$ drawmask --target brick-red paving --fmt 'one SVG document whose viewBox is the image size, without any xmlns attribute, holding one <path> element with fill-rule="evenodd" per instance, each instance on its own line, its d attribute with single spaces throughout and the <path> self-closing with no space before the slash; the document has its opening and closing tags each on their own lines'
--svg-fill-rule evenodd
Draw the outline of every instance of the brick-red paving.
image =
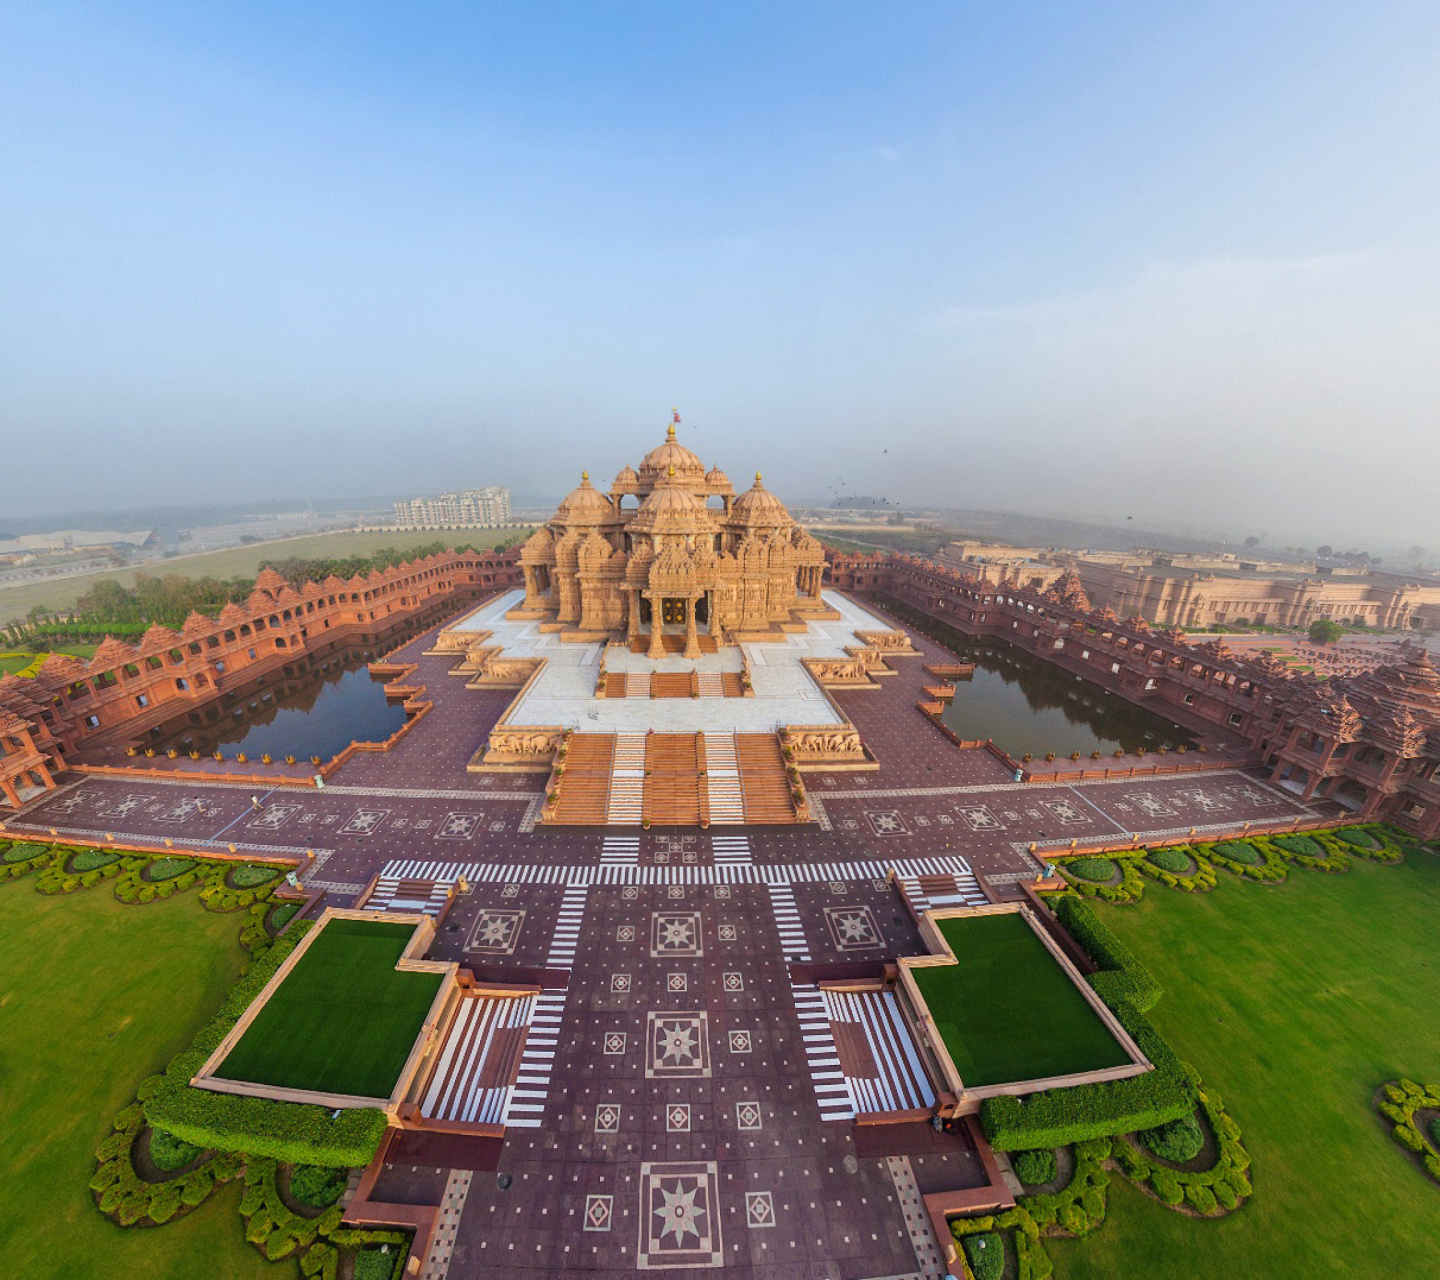
<svg viewBox="0 0 1440 1280">
<path fill-rule="evenodd" d="M 1296 800 L 1236 771 L 1073 786 L 1019 783 L 988 753 L 960 750 L 916 709 L 926 661 L 945 657 L 927 638 L 912 637 L 923 656 L 899 659 L 880 690 L 837 695 L 882 766 L 876 772 L 809 775 L 809 791 L 828 827 L 625 831 L 640 838 L 633 868 L 601 867 L 605 830 L 522 830 L 543 776 L 472 774 L 464 768 L 512 695 L 467 690 L 447 657 L 425 657 L 433 631 L 388 658 L 419 664 L 407 683 L 424 683 L 435 709 L 390 753 L 357 755 L 321 791 L 90 777 L 28 807 L 10 829 L 159 839 L 297 856 L 315 849 L 320 864 L 307 878 L 329 888 L 327 901 L 343 906 L 388 861 L 465 865 L 474 884 L 444 923 L 434 951 L 495 971 L 546 967 L 565 881 L 590 882 L 542 1128 L 512 1130 L 498 1166 L 513 1179 L 508 1190 L 477 1173 L 458 1231 L 450 1275 L 548 1275 L 579 1270 L 630 1276 L 644 1264 L 698 1277 L 714 1261 L 749 1277 L 875 1277 L 915 1273 L 917 1264 L 886 1161 L 875 1154 L 873 1133 L 859 1156 L 847 1121 L 822 1120 L 797 1018 L 786 955 L 807 954 L 809 964 L 880 963 L 920 949 L 914 926 L 883 872 L 918 859 L 963 858 L 995 896 L 1012 896 L 1014 879 L 1035 872 L 1028 844 L 1225 827 L 1305 812 Z M 650 1044 L 657 1014 L 694 1029 L 706 1047 L 694 1070 L 657 1068 Z M 645 1233 L 666 1194 L 692 1195 L 706 1206 L 706 1236 Z M 915 1145 L 912 1158 L 927 1189 L 974 1184 L 973 1158 Z M 699 947 L 654 956 L 652 926 L 658 912 L 692 917 Z M 485 912 L 525 913 L 506 951 L 475 949 L 475 924 Z M 786 933 L 766 875 L 787 884 L 799 923 Z M 719 858 L 712 836 L 746 837 L 739 864 Z M 438 1178 L 396 1167 L 386 1175 L 392 1186 L 430 1186 Z M 836 928 L 836 913 L 866 912 L 873 933 Z M 649 883 L 604 882 L 605 873 Z"/>
</svg>

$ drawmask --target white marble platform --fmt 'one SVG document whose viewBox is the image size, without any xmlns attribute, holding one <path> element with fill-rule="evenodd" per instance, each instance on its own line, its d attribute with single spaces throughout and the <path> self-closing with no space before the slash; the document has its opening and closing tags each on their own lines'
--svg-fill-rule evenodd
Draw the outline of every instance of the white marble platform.
<svg viewBox="0 0 1440 1280">
<path fill-rule="evenodd" d="M 450 626 L 450 631 L 489 631 L 508 657 L 544 657 L 548 664 L 508 719 L 514 725 L 559 725 L 585 732 L 770 732 L 789 724 L 824 725 L 845 722 L 800 662 L 805 658 L 845 658 L 845 646 L 860 645 L 856 630 L 891 630 L 891 626 L 833 592 L 824 592 L 825 603 L 842 615 L 841 621 L 811 623 L 804 634 L 792 634 L 783 641 L 742 646 L 749 659 L 753 698 L 595 699 L 594 692 L 604 646 L 562 642 L 555 634 L 541 634 L 538 622 L 507 622 L 505 613 L 523 601 L 523 591 L 516 590 L 482 606 Z M 740 649 L 732 645 L 693 661 L 674 654 L 656 661 L 617 645 L 608 648 L 608 669 L 629 672 L 740 671 Z"/>
</svg>

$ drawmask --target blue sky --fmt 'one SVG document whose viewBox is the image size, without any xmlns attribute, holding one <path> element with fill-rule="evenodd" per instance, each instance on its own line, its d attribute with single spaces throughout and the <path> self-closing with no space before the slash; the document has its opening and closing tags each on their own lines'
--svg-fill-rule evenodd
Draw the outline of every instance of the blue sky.
<svg viewBox="0 0 1440 1280">
<path fill-rule="evenodd" d="M 525 494 L 564 493 L 584 466 L 603 479 L 649 447 L 678 403 L 687 442 L 738 480 L 762 467 L 774 489 L 797 498 L 857 490 L 908 503 L 941 502 L 1305 539 L 1437 542 L 1437 167 L 1440 139 L 1440 8 L 1432 4 L 981 4 L 75 5 L 0 4 L 0 410 L 12 511 L 128 503 L 375 494 L 500 481 Z"/>
</svg>

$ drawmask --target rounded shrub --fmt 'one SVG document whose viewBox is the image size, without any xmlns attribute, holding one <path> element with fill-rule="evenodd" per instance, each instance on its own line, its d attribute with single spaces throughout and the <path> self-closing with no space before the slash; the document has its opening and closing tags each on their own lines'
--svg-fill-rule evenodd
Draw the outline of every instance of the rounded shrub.
<svg viewBox="0 0 1440 1280">
<path fill-rule="evenodd" d="M 239 867 L 231 872 L 230 879 L 233 886 L 240 889 L 254 888 L 279 878 L 280 872 L 275 868 L 257 865 L 248 864 Z"/>
<path fill-rule="evenodd" d="M 1309 857 L 1322 858 L 1326 857 L 1326 852 L 1322 846 L 1311 837 L 1303 835 L 1276 836 L 1276 843 L 1287 852 Z"/>
<path fill-rule="evenodd" d="M 6 863 L 16 863 L 28 861 L 49 852 L 49 846 L 32 842 L 18 842 L 8 846 L 4 853 L 4 859 Z"/>
<path fill-rule="evenodd" d="M 1046 1149 L 1019 1151 L 1012 1156 L 1012 1164 L 1016 1175 L 1023 1184 L 1030 1186 L 1040 1186 L 1051 1182 L 1057 1177 L 1057 1164 L 1053 1151 Z"/>
<path fill-rule="evenodd" d="M 336 1202 L 345 1189 L 348 1181 L 348 1171 L 324 1166 L 296 1165 L 292 1171 L 289 1190 L 292 1198 L 301 1203 L 316 1208 L 327 1208 Z"/>
<path fill-rule="evenodd" d="M 182 875 L 191 870 L 195 865 L 192 859 L 173 857 L 163 857 L 155 860 L 150 866 L 148 872 L 148 878 L 152 881 L 158 882 L 173 879 Z"/>
<path fill-rule="evenodd" d="M 157 1168 L 169 1172 L 177 1170 L 190 1163 L 201 1154 L 201 1148 L 184 1141 L 161 1129 L 152 1129 L 150 1139 L 150 1157 Z"/>
<path fill-rule="evenodd" d="M 1192 1159 L 1199 1154 L 1204 1145 L 1203 1131 L 1196 1117 L 1191 1114 L 1152 1129 L 1142 1131 L 1137 1135 L 1142 1145 L 1157 1156 L 1173 1163 L 1183 1163 Z"/>
<path fill-rule="evenodd" d="M 1077 859 L 1064 865 L 1064 870 L 1077 878 L 1096 883 L 1107 882 L 1115 877 L 1117 870 L 1115 862 L 1106 858 L 1093 857 Z"/>
<path fill-rule="evenodd" d="M 1146 856 L 1148 861 L 1157 867 L 1173 874 L 1184 874 L 1191 870 L 1191 860 L 1186 854 L 1175 848 L 1159 848 L 1148 851 Z"/>
<path fill-rule="evenodd" d="M 84 873 L 98 870 L 119 861 L 120 854 L 100 849 L 86 849 L 76 853 L 71 862 L 71 867 L 75 872 Z"/>
<path fill-rule="evenodd" d="M 966 1260 L 977 1280 L 999 1280 L 1004 1271 L 1004 1248 L 1002 1236 L 997 1232 L 989 1231 L 964 1237 L 963 1244 Z"/>
<path fill-rule="evenodd" d="M 1262 860 L 1260 853 L 1249 843 L 1242 841 L 1229 841 L 1220 843 L 1215 846 L 1215 852 L 1235 862 L 1245 865 L 1259 865 Z"/>
<path fill-rule="evenodd" d="M 1337 830 L 1334 834 L 1346 843 L 1356 848 L 1364 850 L 1373 850 L 1378 849 L 1380 845 L 1369 832 L 1361 828 L 1346 828 Z"/>
</svg>

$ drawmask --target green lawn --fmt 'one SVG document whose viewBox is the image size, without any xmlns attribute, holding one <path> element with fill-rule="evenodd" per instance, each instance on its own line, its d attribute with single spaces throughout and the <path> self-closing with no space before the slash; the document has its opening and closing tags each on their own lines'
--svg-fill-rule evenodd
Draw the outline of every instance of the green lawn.
<svg viewBox="0 0 1440 1280">
<path fill-rule="evenodd" d="M 191 893 L 166 903 L 131 908 L 115 902 L 106 886 L 66 897 L 43 897 L 28 878 L 0 887 L 0 1180 L 6 1199 L 0 1219 L 0 1255 L 12 1280 L 112 1280 L 116 1277 L 152 1277 L 156 1280 L 274 1280 L 295 1274 L 294 1263 L 269 1264 L 244 1240 L 237 1181 L 187 1217 L 157 1229 L 123 1229 L 99 1214 L 87 1185 L 95 1169 L 94 1150 L 141 1080 L 162 1068 L 218 1006 L 241 964 L 237 917 L 207 913 Z"/>
<path fill-rule="evenodd" d="M 1193 1063 L 1225 1101 L 1253 1158 L 1254 1196 L 1241 1211 L 1218 1222 L 1196 1222 L 1164 1209 L 1115 1179 L 1106 1224 L 1083 1242 L 1046 1241 L 1061 1280 L 1214 1276 L 1400 1279 L 1440 1275 L 1440 1194 L 1376 1122 L 1369 1105 L 1375 1086 L 1398 1075 L 1440 1083 L 1440 860 L 1414 853 L 1403 867 L 1384 867 L 1358 862 L 1348 876 L 1292 871 L 1289 882 L 1268 888 L 1224 876 L 1213 894 L 1179 894 L 1152 886 L 1138 906 L 1099 907 L 1105 919 L 1164 985 L 1165 995 L 1149 1015 L 1183 1058 Z"/>
<path fill-rule="evenodd" d="M 1002 913 L 940 920 L 940 932 L 958 959 L 955 964 L 911 970 L 963 1082 L 973 1087 L 1040 1079 L 1127 1064 L 1131 1059 L 1020 913 Z"/>
<path fill-rule="evenodd" d="M 395 967 L 414 930 L 414 924 L 333 918 L 307 950 L 215 1072 L 225 1079 L 381 1099 L 388 1098 L 440 986 L 440 974 L 396 972 Z"/>
</svg>

